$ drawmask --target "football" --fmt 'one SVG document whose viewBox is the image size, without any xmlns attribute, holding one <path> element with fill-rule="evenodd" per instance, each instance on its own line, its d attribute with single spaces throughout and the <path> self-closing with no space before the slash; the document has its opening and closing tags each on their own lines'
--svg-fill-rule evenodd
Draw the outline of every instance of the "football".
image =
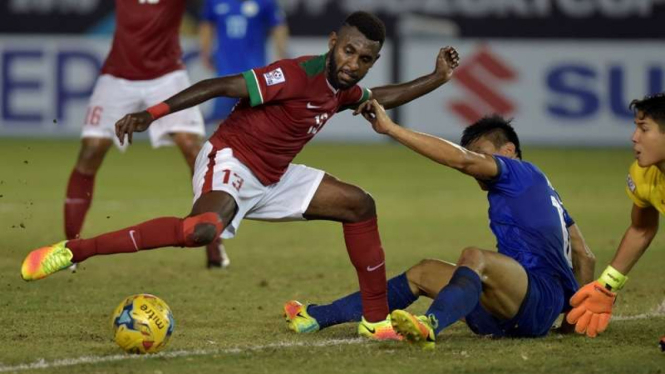
<svg viewBox="0 0 665 374">
<path fill-rule="evenodd" d="M 126 297 L 115 310 L 112 317 L 112 324 L 114 332 L 114 340 L 124 351 L 134 354 L 156 353 L 163 349 L 167 344 L 174 330 L 175 322 L 169 306 L 162 299 L 150 294 L 139 294 Z"/>
</svg>

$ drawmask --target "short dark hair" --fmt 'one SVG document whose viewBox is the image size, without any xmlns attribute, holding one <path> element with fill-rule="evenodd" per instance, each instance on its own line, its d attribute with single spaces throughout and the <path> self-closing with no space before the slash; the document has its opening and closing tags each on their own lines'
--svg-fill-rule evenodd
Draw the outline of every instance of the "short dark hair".
<svg viewBox="0 0 665 374">
<path fill-rule="evenodd" d="M 629 108 L 637 115 L 638 112 L 642 112 L 645 117 L 649 117 L 657 123 L 661 132 L 665 133 L 665 93 L 659 93 L 654 95 L 646 96 L 642 100 L 636 99 L 631 102 Z"/>
<path fill-rule="evenodd" d="M 362 34 L 370 40 L 379 42 L 382 46 L 385 40 L 386 34 L 386 30 L 383 21 L 373 14 L 363 11 L 356 11 L 348 16 L 344 21 L 343 26 L 349 26 L 357 28 Z"/>
<path fill-rule="evenodd" d="M 522 154 L 519 139 L 514 129 L 511 124 L 512 119 L 508 120 L 496 114 L 490 116 L 486 116 L 467 127 L 464 131 L 460 142 L 463 147 L 466 147 L 481 137 L 484 136 L 493 143 L 495 147 L 499 148 L 509 142 L 515 144 L 515 151 L 518 158 L 522 160 Z"/>
</svg>

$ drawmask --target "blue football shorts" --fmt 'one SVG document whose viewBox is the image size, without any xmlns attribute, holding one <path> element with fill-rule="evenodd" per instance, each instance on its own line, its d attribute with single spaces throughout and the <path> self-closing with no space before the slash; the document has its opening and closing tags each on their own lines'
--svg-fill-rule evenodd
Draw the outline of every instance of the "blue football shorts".
<svg viewBox="0 0 665 374">
<path fill-rule="evenodd" d="M 516 316 L 508 320 L 498 318 L 489 313 L 479 302 L 475 309 L 465 318 L 468 326 L 475 333 L 481 335 L 491 335 L 495 337 L 541 337 L 546 335 L 559 315 L 563 312 L 565 303 L 564 290 L 560 282 L 549 275 L 527 270 L 528 280 L 528 288 L 523 302 Z"/>
</svg>

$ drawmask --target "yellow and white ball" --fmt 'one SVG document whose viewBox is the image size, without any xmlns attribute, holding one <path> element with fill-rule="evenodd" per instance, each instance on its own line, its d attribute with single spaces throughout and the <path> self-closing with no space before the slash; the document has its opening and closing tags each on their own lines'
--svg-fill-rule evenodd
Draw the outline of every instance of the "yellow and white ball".
<svg viewBox="0 0 665 374">
<path fill-rule="evenodd" d="M 125 298 L 115 310 L 112 317 L 112 324 L 116 343 L 126 352 L 135 354 L 156 353 L 163 349 L 167 344 L 173 332 L 175 325 L 172 312 L 167 304 L 156 296 L 148 294 L 138 294 Z"/>
</svg>

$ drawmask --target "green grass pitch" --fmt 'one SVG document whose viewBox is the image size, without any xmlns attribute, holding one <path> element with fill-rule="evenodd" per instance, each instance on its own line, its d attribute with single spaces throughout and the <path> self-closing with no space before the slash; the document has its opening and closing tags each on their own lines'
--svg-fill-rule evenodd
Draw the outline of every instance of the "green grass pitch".
<svg viewBox="0 0 665 374">
<path fill-rule="evenodd" d="M 356 338 L 354 324 L 341 325 L 312 335 L 296 335 L 287 330 L 280 313 L 283 303 L 292 298 L 311 303 L 324 303 L 356 289 L 358 280 L 345 252 L 340 224 L 327 222 L 289 223 L 243 222 L 237 238 L 226 242 L 233 263 L 227 271 L 204 270 L 204 255 L 201 249 L 161 249 L 134 254 L 93 258 L 82 264 L 78 274 L 61 273 L 42 281 L 27 284 L 19 278 L 20 263 L 29 250 L 63 239 L 62 206 L 66 183 L 78 150 L 78 141 L 0 139 L 0 372 L 71 373 L 460 373 L 665 373 L 665 355 L 658 351 L 657 340 L 665 332 L 663 271 L 665 235 L 660 234 L 632 273 L 614 308 L 618 317 L 598 339 L 552 334 L 546 338 L 529 340 L 490 339 L 474 336 L 461 322 L 440 334 L 435 352 L 424 352 L 404 344 L 366 342 Z M 371 145 L 312 144 L 296 160 L 324 170 L 371 192 L 377 201 L 380 228 L 390 277 L 396 275 L 421 259 L 431 257 L 455 261 L 461 249 L 470 245 L 493 249 L 494 243 L 488 226 L 486 197 L 472 179 L 430 162 L 395 144 Z M 624 192 L 625 178 L 632 156 L 628 149 L 526 149 L 523 155 L 546 172 L 598 258 L 597 273 L 608 263 L 628 223 L 631 203 Z M 186 165 L 175 149 L 151 150 L 146 143 L 137 143 L 124 155 L 112 150 L 98 176 L 93 204 L 84 228 L 84 238 L 160 216 L 187 214 L 191 203 L 191 189 Z M 125 355 L 112 341 L 110 313 L 125 296 L 146 292 L 161 296 L 173 309 L 177 326 L 172 340 L 162 356 L 138 357 Z M 411 308 L 422 313 L 429 302 L 424 298 Z"/>
</svg>

